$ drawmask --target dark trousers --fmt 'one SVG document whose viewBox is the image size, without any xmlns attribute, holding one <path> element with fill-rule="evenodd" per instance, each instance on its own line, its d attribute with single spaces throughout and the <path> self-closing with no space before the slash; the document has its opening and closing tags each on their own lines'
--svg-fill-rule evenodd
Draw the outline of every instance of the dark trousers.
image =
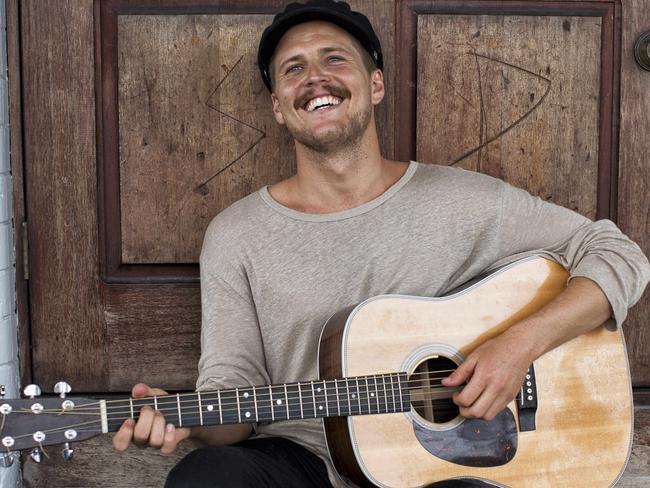
<svg viewBox="0 0 650 488">
<path fill-rule="evenodd" d="M 304 447 L 283 438 L 250 439 L 231 446 L 216 446 L 200 448 L 188 454 L 169 472 L 164 488 L 248 488 L 252 487 L 313 488 L 331 488 L 325 465 L 321 459 Z"/>
</svg>

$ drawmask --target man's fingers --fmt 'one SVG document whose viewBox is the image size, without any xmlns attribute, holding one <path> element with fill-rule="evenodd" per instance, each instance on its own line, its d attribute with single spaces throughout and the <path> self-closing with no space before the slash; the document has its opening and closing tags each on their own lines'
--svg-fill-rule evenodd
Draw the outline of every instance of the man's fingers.
<svg viewBox="0 0 650 488">
<path fill-rule="evenodd" d="M 152 388 L 147 385 L 143 383 L 139 383 L 133 386 L 132 393 L 132 398 L 140 398 L 156 396 L 161 395 L 165 395 L 168 393 L 162 389 L 156 388 Z"/>
<path fill-rule="evenodd" d="M 159 411 L 155 411 L 151 429 L 149 437 L 149 447 L 159 448 L 163 445 L 163 441 L 165 433 L 165 420 L 163 415 Z"/>
<path fill-rule="evenodd" d="M 154 410 L 150 407 L 146 406 L 141 409 L 139 417 L 134 429 L 133 438 L 134 445 L 142 446 L 147 445 L 154 419 Z"/>
<path fill-rule="evenodd" d="M 473 375 L 468 383 L 463 388 L 460 392 L 455 393 L 453 396 L 453 401 L 460 407 L 468 407 L 472 406 L 482 393 L 486 387 L 485 381 L 478 375 Z"/>
<path fill-rule="evenodd" d="M 476 361 L 470 356 L 467 361 L 463 363 L 452 373 L 447 377 L 442 380 L 442 384 L 446 386 L 456 386 L 460 385 L 466 381 L 471 377 L 475 367 Z"/>
<path fill-rule="evenodd" d="M 113 438 L 113 446 L 115 450 L 120 451 L 125 451 L 128 447 L 132 439 L 135 422 L 133 419 L 127 419 L 122 425 L 118 431 Z"/>
<path fill-rule="evenodd" d="M 176 429 L 173 424 L 167 424 L 165 427 L 163 444 L 160 451 L 164 454 L 171 454 L 176 448 L 178 442 L 177 435 Z"/>
</svg>

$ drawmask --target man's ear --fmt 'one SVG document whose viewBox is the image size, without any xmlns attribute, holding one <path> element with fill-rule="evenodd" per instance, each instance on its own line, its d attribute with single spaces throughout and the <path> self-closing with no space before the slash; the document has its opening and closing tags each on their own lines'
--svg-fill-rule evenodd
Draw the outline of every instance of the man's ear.
<svg viewBox="0 0 650 488">
<path fill-rule="evenodd" d="M 379 104 L 383 99 L 385 95 L 385 89 L 384 85 L 383 72 L 377 68 L 371 75 L 371 100 L 374 106 L 375 105 Z"/>
<path fill-rule="evenodd" d="M 271 96 L 273 113 L 276 120 L 280 125 L 284 125 L 285 123 L 284 118 L 280 110 L 280 105 L 275 93 L 272 93 Z"/>
</svg>

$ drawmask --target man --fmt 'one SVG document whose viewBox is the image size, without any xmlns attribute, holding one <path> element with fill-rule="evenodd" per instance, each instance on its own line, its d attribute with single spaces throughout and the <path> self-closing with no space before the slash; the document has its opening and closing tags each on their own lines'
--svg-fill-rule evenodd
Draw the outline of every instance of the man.
<svg viewBox="0 0 650 488">
<path fill-rule="evenodd" d="M 386 160 L 380 154 L 373 109 L 384 97 L 381 47 L 367 19 L 344 4 L 326 0 L 289 5 L 264 32 L 259 46 L 259 66 L 270 93 L 276 122 L 286 125 L 295 142 L 297 172 L 295 176 L 245 197 L 215 218 L 206 232 L 201 258 L 201 279 L 203 318 L 198 390 L 294 382 L 317 378 L 316 357 L 320 329 L 332 312 L 384 292 L 438 297 L 500 261 L 531 251 L 542 252 L 563 264 L 572 274 L 566 291 L 544 309 L 476 349 L 444 383 L 448 386 L 467 385 L 453 397 L 463 416 L 491 419 L 515 397 L 529 365 L 543 353 L 613 318 L 620 326 L 628 307 L 638 299 L 650 275 L 647 259 L 610 221 L 593 222 L 567 210 L 545 202 L 487 176 L 455 169 Z M 130 441 L 172 452 L 178 443 L 192 435 L 210 446 L 190 453 L 169 475 L 169 486 L 345 486 L 328 461 L 320 420 L 186 429 L 166 425 L 162 414 L 144 408 L 137 423 L 127 420 L 114 439 L 115 449 L 126 450 Z M 141 384 L 132 389 L 135 397 L 164 393 Z"/>
</svg>

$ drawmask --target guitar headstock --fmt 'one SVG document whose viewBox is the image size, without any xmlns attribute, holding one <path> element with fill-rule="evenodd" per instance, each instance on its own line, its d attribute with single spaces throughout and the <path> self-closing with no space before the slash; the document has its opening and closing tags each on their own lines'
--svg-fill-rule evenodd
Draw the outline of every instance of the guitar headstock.
<svg viewBox="0 0 650 488">
<path fill-rule="evenodd" d="M 55 444 L 60 444 L 87 439 L 102 433 L 101 401 L 88 398 L 64 396 L 69 390 L 58 388 L 59 397 L 35 397 L 40 393 L 40 389 L 34 385 L 29 385 L 25 390 L 26 394 L 37 398 L 17 399 L 0 398 L 0 454 L 12 451 L 35 448 Z"/>
</svg>

